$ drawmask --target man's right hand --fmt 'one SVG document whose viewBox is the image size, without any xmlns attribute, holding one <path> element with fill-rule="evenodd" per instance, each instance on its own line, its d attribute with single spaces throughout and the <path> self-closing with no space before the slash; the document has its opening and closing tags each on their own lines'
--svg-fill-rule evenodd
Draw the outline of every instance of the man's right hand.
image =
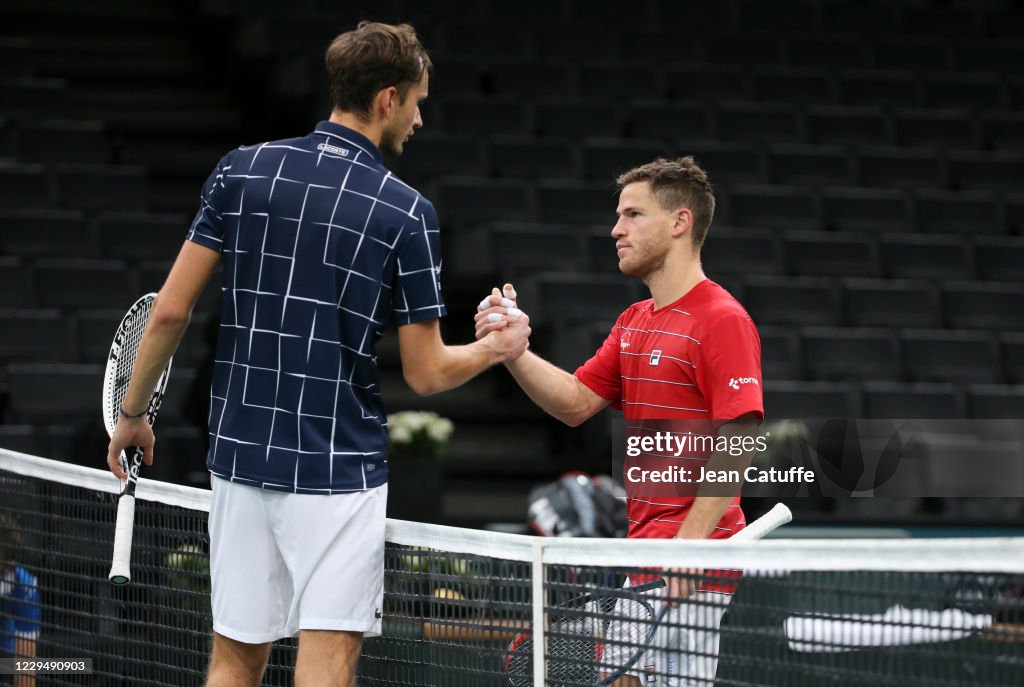
<svg viewBox="0 0 1024 687">
<path fill-rule="evenodd" d="M 488 341 L 495 352 L 502 356 L 504 362 L 510 362 L 521 356 L 528 348 L 528 339 L 532 331 L 529 325 L 530 320 L 528 315 L 518 308 L 515 291 L 511 284 L 504 284 L 504 294 L 495 287 L 490 295 L 483 299 L 478 306 L 475 318 L 475 335 L 477 340 Z"/>
</svg>

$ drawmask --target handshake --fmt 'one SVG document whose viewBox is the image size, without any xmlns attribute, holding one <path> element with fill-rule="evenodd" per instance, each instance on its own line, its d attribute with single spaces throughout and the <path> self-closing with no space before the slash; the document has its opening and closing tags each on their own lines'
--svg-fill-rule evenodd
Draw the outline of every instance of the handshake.
<svg viewBox="0 0 1024 687">
<path fill-rule="evenodd" d="M 519 358 L 529 348 L 529 337 L 532 331 L 529 324 L 529 316 L 517 307 L 517 294 L 512 284 L 506 283 L 501 292 L 496 288 L 478 305 L 475 317 L 475 335 L 477 340 L 486 342 L 501 362 L 510 362 Z"/>
</svg>

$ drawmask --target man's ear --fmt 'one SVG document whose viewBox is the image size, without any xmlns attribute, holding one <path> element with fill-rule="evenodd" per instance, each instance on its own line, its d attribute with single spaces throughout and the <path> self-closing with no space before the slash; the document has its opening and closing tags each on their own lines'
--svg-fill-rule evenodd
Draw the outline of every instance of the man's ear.
<svg viewBox="0 0 1024 687">
<path fill-rule="evenodd" d="M 388 119 L 391 115 L 394 107 L 398 106 L 398 92 L 397 88 L 390 86 L 379 91 L 374 100 L 374 105 L 375 109 L 384 119 Z"/>
<path fill-rule="evenodd" d="M 693 222 L 693 214 L 691 210 L 684 207 L 674 211 L 673 215 L 674 223 L 673 221 L 672 236 L 675 238 L 681 236 L 692 228 Z"/>
</svg>

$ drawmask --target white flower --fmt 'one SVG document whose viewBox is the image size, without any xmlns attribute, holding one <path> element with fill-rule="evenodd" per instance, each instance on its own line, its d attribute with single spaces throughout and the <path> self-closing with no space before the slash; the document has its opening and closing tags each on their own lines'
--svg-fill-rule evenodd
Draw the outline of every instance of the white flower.
<svg viewBox="0 0 1024 687">
<path fill-rule="evenodd" d="M 413 432 L 406 426 L 402 423 L 398 423 L 397 426 L 391 426 L 389 430 L 389 435 L 393 443 L 398 444 L 402 444 L 411 443 L 413 438 Z"/>
<path fill-rule="evenodd" d="M 442 444 L 447 443 L 453 431 L 454 427 L 452 422 L 446 418 L 436 417 L 433 422 L 428 425 L 427 429 L 427 433 L 431 440 L 438 444 Z"/>
</svg>

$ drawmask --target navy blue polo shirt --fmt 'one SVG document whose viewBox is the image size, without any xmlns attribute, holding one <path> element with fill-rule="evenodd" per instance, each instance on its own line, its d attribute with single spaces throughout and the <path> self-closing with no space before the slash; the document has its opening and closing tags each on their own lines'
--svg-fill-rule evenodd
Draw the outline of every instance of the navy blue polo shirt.
<svg viewBox="0 0 1024 687">
<path fill-rule="evenodd" d="M 374 347 L 390 320 L 399 325 L 446 315 L 440 289 L 441 257 L 437 216 L 431 203 L 385 168 L 378 150 L 366 137 L 336 123 L 321 122 L 309 136 L 237 148 L 222 159 L 204 186 L 200 208 L 186 238 L 223 254 L 222 314 L 213 374 L 208 467 L 214 476 L 259 487 L 297 493 L 320 494 L 362 491 L 387 482 L 386 424 Z"/>
</svg>

